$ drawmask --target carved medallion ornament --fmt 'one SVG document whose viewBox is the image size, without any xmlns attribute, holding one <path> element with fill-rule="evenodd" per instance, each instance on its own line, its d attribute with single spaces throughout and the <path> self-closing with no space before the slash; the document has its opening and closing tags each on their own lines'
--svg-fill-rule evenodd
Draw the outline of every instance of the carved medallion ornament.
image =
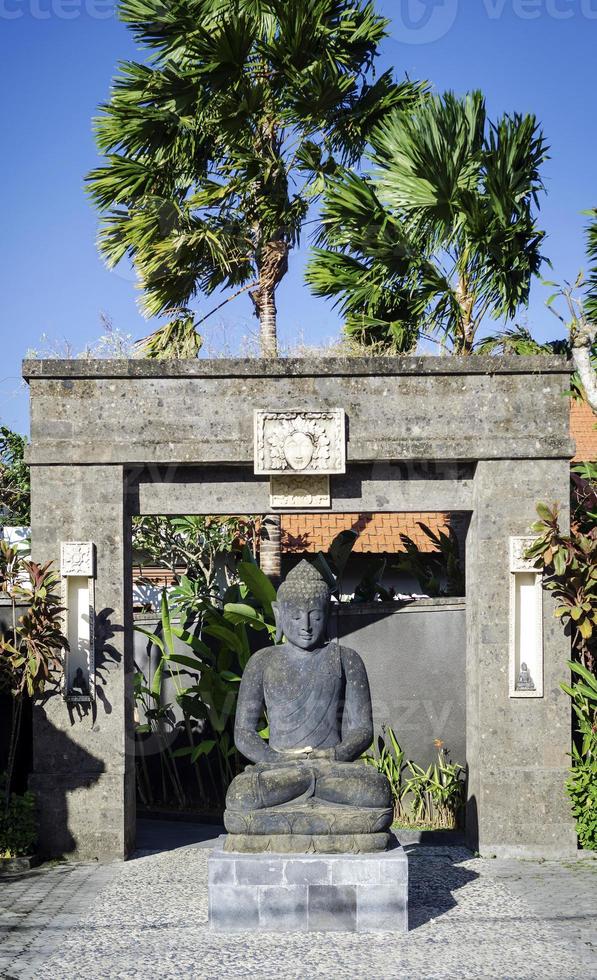
<svg viewBox="0 0 597 980">
<path fill-rule="evenodd" d="M 77 542 L 71 541 L 67 542 L 63 541 L 61 544 L 61 573 L 63 577 L 71 576 L 84 577 L 90 578 L 94 576 L 94 548 L 92 542 Z"/>
<path fill-rule="evenodd" d="M 536 536 L 518 536 L 514 537 L 510 537 L 510 571 L 514 573 L 519 572 L 538 572 L 535 563 L 536 559 L 532 558 L 530 559 L 525 557 L 527 550 L 531 548 L 535 543 L 538 540 Z"/>
<path fill-rule="evenodd" d="M 345 438 L 345 418 L 343 409 L 335 409 L 328 412 L 274 412 L 256 411 L 254 416 L 255 434 L 255 474 L 280 474 L 323 475 L 344 473 L 346 469 Z"/>
</svg>

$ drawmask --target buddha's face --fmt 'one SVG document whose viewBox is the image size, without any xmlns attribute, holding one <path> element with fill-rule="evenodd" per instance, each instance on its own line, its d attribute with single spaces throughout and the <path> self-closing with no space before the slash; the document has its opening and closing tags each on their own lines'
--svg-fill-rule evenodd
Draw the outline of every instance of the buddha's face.
<svg viewBox="0 0 597 980">
<path fill-rule="evenodd" d="M 285 457 L 289 465 L 295 470 L 303 470 L 309 465 L 312 460 L 315 448 L 312 440 L 306 433 L 298 431 L 293 433 L 285 439 L 283 448 Z"/>
<path fill-rule="evenodd" d="M 324 645 L 326 635 L 329 610 L 329 604 L 327 599 L 312 599 L 303 604 L 281 601 L 275 604 L 278 624 L 287 641 L 294 646 L 306 650 L 314 650 Z"/>
</svg>

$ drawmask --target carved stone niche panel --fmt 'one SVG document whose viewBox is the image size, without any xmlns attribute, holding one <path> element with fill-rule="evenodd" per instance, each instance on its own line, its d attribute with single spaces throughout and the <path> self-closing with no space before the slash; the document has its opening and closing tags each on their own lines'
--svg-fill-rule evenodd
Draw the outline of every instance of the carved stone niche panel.
<svg viewBox="0 0 597 980">
<path fill-rule="evenodd" d="M 69 647 L 64 651 L 64 670 L 62 682 L 63 695 L 68 703 L 87 703 L 93 701 L 95 694 L 95 667 L 94 644 L 95 606 L 94 582 L 95 566 L 95 551 L 93 542 L 63 541 L 61 545 L 61 571 L 63 591 L 64 627 Z"/>
<path fill-rule="evenodd" d="M 292 411 L 282 412 L 256 411 L 254 415 L 255 447 L 255 473 L 261 475 L 291 474 L 312 475 L 343 474 L 346 470 L 345 414 L 343 409 L 334 409 L 327 412 Z"/>
<path fill-rule="evenodd" d="M 530 536 L 510 537 L 509 547 L 510 561 L 510 633 L 509 698 L 541 698 L 543 694 L 544 655 L 543 644 L 543 592 L 541 571 L 536 568 L 534 559 L 526 557 L 526 553 L 538 538 Z"/>
<path fill-rule="evenodd" d="M 329 508 L 331 504 L 329 476 L 304 476 L 293 474 L 278 476 L 270 476 L 270 506 L 274 509 L 323 508 Z"/>
</svg>

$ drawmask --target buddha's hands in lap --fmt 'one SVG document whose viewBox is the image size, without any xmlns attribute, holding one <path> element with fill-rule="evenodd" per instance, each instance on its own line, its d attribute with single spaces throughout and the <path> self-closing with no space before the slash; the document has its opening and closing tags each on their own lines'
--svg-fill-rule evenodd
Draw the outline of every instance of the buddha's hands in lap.
<svg viewBox="0 0 597 980">
<path fill-rule="evenodd" d="M 301 761 L 335 761 L 336 757 L 335 751 L 335 747 L 320 749 L 315 749 L 309 746 L 308 747 L 293 749 L 288 749 L 278 752 L 283 760 L 292 762 Z"/>
<path fill-rule="evenodd" d="M 310 752 L 308 757 L 310 760 L 329 761 L 335 761 L 336 758 L 335 747 L 320 749 L 315 749 Z"/>
</svg>

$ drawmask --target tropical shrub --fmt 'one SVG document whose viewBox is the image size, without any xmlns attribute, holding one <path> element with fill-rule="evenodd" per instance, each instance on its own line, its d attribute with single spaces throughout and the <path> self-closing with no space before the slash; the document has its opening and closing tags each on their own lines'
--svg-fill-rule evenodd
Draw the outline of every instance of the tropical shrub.
<svg viewBox="0 0 597 980">
<path fill-rule="evenodd" d="M 6 859 L 24 856 L 31 856 L 36 850 L 38 832 L 35 795 L 29 791 L 22 795 L 11 794 L 6 805 L 0 808 L 0 859 Z M 0 792 L 6 793 L 6 776 L 0 778 Z"/>
<path fill-rule="evenodd" d="M 574 678 L 572 686 L 561 684 L 563 690 L 571 697 L 574 712 L 577 722 L 578 743 L 573 745 L 571 774 L 566 786 L 576 823 L 579 842 L 583 848 L 597 850 L 597 677 L 581 664 L 570 662 L 569 665 Z"/>
<path fill-rule="evenodd" d="M 465 574 L 458 539 L 452 528 L 448 528 L 447 534 L 442 531 L 435 533 L 422 522 L 417 522 L 422 531 L 435 545 L 436 551 L 424 554 L 409 535 L 401 534 L 401 539 L 405 548 L 405 553 L 394 567 L 399 571 L 407 573 L 416 578 L 423 593 L 431 597 L 463 596 L 465 592 Z"/>
<path fill-rule="evenodd" d="M 29 467 L 25 462 L 26 438 L 10 430 L 4 426 L 0 426 L 0 523 L 7 526 L 28 526 L 30 522 L 30 484 Z"/>
<path fill-rule="evenodd" d="M 572 517 L 570 534 L 561 529 L 558 509 L 539 504 L 537 508 L 539 519 L 531 528 L 539 536 L 527 553 L 528 558 L 536 558 L 536 567 L 543 570 L 543 587 L 553 595 L 556 603 L 555 615 L 559 617 L 572 641 L 573 660 L 569 664 L 572 674 L 571 684 L 562 683 L 561 687 L 570 696 L 577 724 L 571 756 L 572 761 L 571 774 L 566 784 L 576 822 L 579 841 L 587 849 L 597 849 L 597 522 L 597 467 L 593 464 L 584 464 L 573 471 Z"/>
<path fill-rule="evenodd" d="M 228 784 L 243 767 L 234 743 L 234 725 L 240 680 L 249 657 L 257 647 L 274 643 L 275 626 L 272 606 L 276 593 L 273 586 L 245 549 L 245 560 L 238 565 L 239 583 L 229 588 L 220 604 L 197 598 L 191 588 L 186 605 L 183 591 L 179 590 L 172 608 L 180 614 L 183 625 L 174 625 L 171 620 L 171 607 L 165 590 L 162 596 L 160 635 L 136 626 L 160 652 L 157 668 L 149 679 L 139 672 L 136 676 L 135 697 L 146 720 L 136 728 L 139 739 L 138 786 L 142 801 L 149 804 L 154 802 L 144 743 L 151 734 L 157 740 L 162 776 L 163 800 L 167 799 L 169 785 L 180 807 L 187 804 L 186 794 L 179 770 L 180 760 L 188 762 L 194 771 L 200 798 L 216 808 L 222 808 Z M 183 722 L 175 722 L 171 704 L 162 703 L 163 682 L 167 676 L 173 679 L 177 706 L 182 710 Z M 181 654 L 175 646 L 175 637 L 189 649 Z"/>
<path fill-rule="evenodd" d="M 431 829 L 456 829 L 461 823 L 465 799 L 465 770 L 463 766 L 451 762 L 442 741 L 438 739 L 434 743 L 438 753 L 438 761 L 425 769 L 406 758 L 391 727 L 386 725 L 377 742 L 377 750 L 373 748 L 362 758 L 388 778 L 391 787 L 394 807 L 394 823 L 404 827 L 423 827 Z"/>
<path fill-rule="evenodd" d="M 146 516 L 133 519 L 133 547 L 143 558 L 159 566 L 167 568 L 179 578 L 178 585 L 184 577 L 183 589 L 190 590 L 191 586 L 196 598 L 218 597 L 220 589 L 217 570 L 221 568 L 226 585 L 230 585 L 234 579 L 234 567 L 242 552 L 244 542 L 252 542 L 253 553 L 256 549 L 257 519 L 253 517 L 208 516 L 182 516 L 176 517 Z M 186 576 L 180 576 L 180 567 L 186 568 Z"/>
<path fill-rule="evenodd" d="M 58 675 L 62 668 L 61 651 L 67 649 L 68 643 L 62 631 L 63 626 L 62 615 L 64 611 L 57 590 L 59 576 L 52 568 L 52 562 L 41 565 L 26 558 L 18 547 L 0 541 L 0 593 L 5 592 L 12 601 L 12 626 L 4 636 L 0 636 L 0 685 L 11 693 L 13 710 L 5 788 L 5 807 L 9 806 L 15 758 L 20 732 L 25 697 L 33 698 L 43 694 L 50 683 L 58 680 Z M 26 605 L 26 612 L 17 619 L 16 604 Z"/>
</svg>

